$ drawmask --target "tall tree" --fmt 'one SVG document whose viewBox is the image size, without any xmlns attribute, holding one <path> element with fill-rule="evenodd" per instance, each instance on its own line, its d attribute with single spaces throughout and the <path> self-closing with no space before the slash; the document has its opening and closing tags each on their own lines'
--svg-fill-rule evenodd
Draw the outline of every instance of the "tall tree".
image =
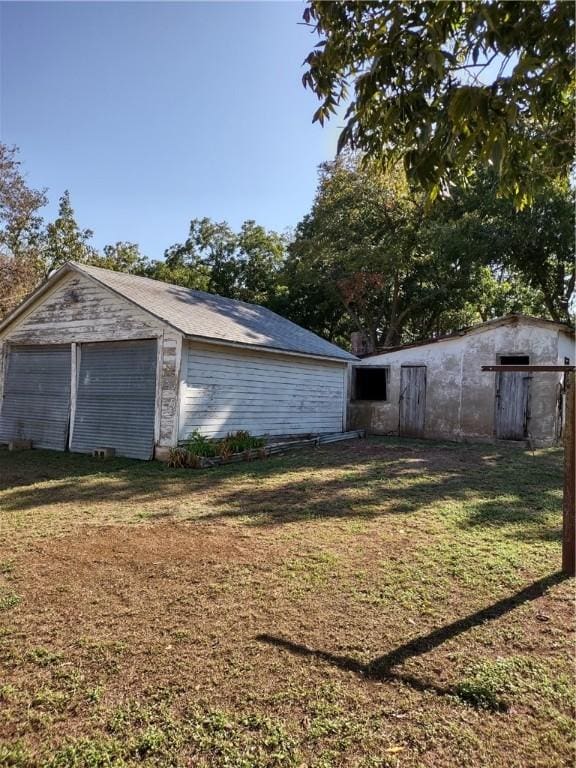
<svg viewBox="0 0 576 768">
<path fill-rule="evenodd" d="M 568 178 L 574 159 L 574 4 L 560 0 L 543 0 L 539 2 L 513 2 L 498 0 L 436 2 L 408 0 L 367 2 L 309 0 L 303 17 L 322 38 L 307 58 L 308 68 L 302 80 L 322 101 L 313 118 L 322 123 L 344 106 L 346 122 L 338 145 L 361 151 L 371 158 L 394 163 L 401 157 L 409 179 L 425 188 L 430 202 L 454 183 L 460 184 L 479 161 L 492 164 L 499 174 L 499 191 L 512 198 L 519 209 L 531 201 L 541 179 Z"/>
<path fill-rule="evenodd" d="M 47 225 L 45 245 L 43 252 L 43 271 L 45 277 L 64 263 L 70 261 L 86 263 L 94 259 L 96 255 L 96 250 L 88 244 L 94 233 L 89 229 L 81 229 L 76 222 L 74 211 L 71 204 L 69 192 L 66 190 L 60 199 L 57 219 Z"/>
<path fill-rule="evenodd" d="M 103 249 L 103 253 L 97 253 L 90 260 L 90 264 L 115 271 L 133 274 L 145 274 L 148 267 L 148 261 L 141 253 L 137 244 L 126 241 L 119 241 L 114 244 L 105 245 Z"/>
<path fill-rule="evenodd" d="M 155 278 L 245 301 L 272 306 L 282 291 L 279 281 L 285 254 L 285 239 L 276 233 L 268 231 L 253 221 L 246 221 L 238 232 L 234 232 L 226 222 L 214 222 L 207 218 L 191 220 L 188 237 L 184 243 L 172 245 L 166 252 L 164 262 L 154 262 L 146 272 Z"/>
<path fill-rule="evenodd" d="M 298 225 L 284 270 L 288 296 L 284 311 L 290 318 L 339 343 L 347 343 L 351 331 L 361 331 L 372 348 L 385 347 L 452 331 L 515 310 L 552 317 L 543 292 L 522 265 L 526 257 L 519 235 L 522 230 L 521 220 L 531 217 L 531 209 L 518 213 L 511 202 L 497 198 L 495 181 L 482 176 L 472 188 L 458 191 L 451 200 L 426 213 L 423 196 L 412 193 L 401 170 L 383 172 L 376 164 L 363 164 L 358 158 L 346 156 L 322 166 L 317 193 L 310 213 Z M 562 220 L 554 218 L 549 232 L 535 226 L 552 250 Z"/>
<path fill-rule="evenodd" d="M 339 312 L 347 315 L 349 323 L 346 329 L 360 331 L 366 336 L 371 347 L 396 345 L 405 339 L 408 328 L 418 328 L 423 315 L 435 321 L 449 305 L 452 309 L 458 305 L 458 296 L 468 292 L 473 264 L 467 256 L 449 267 L 423 247 L 423 228 L 426 222 L 422 196 L 411 194 L 404 175 L 398 168 L 384 173 L 374 165 L 363 165 L 356 156 L 342 158 L 321 166 L 318 190 L 311 211 L 297 227 L 286 269 L 291 278 L 289 285 L 290 296 L 300 294 L 300 300 L 294 304 L 292 313 L 307 303 L 306 294 L 310 289 L 315 293 L 321 290 L 324 298 L 320 303 L 317 296 L 309 303 L 330 308 L 328 315 Z"/>
<path fill-rule="evenodd" d="M 359 169 L 355 158 L 343 158 L 321 166 L 318 190 L 311 211 L 296 228 L 296 236 L 290 247 L 290 269 L 294 278 L 304 278 L 305 287 L 317 282 L 324 287 L 326 298 L 348 314 L 356 330 L 367 334 L 373 348 L 383 340 L 388 346 L 396 341 L 407 312 L 401 300 L 401 285 L 416 256 L 415 234 L 419 215 L 418 204 L 403 187 L 401 174 L 388 174 L 386 179 L 373 168 Z"/>
<path fill-rule="evenodd" d="M 564 322 L 570 322 L 570 308 L 573 303 L 575 283 L 575 244 L 574 221 L 575 200 L 574 191 L 567 182 L 547 182 L 540 187 L 532 204 L 518 212 L 509 200 L 499 197 L 497 193 L 497 180 L 494 171 L 478 170 L 468 185 L 453 190 L 451 198 L 435 206 L 431 235 L 437 247 L 449 252 L 469 249 L 481 263 L 490 266 L 499 286 L 505 291 L 509 302 L 522 306 L 527 311 Z M 497 296 L 492 293 L 494 301 L 498 302 Z"/>
<path fill-rule="evenodd" d="M 0 318 L 8 313 L 35 287 L 40 275 L 40 258 L 43 235 L 42 226 L 43 222 L 40 211 L 47 201 L 45 190 L 36 190 L 29 187 L 20 168 L 20 162 L 17 158 L 17 148 L 0 143 Z"/>
</svg>

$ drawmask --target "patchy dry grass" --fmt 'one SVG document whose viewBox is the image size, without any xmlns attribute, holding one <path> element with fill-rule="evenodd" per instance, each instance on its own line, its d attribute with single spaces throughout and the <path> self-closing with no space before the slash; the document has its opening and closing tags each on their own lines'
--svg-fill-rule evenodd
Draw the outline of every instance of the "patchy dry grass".
<svg viewBox="0 0 576 768">
<path fill-rule="evenodd" d="M 140 766 L 185 766 L 239 768 L 462 766 L 553 768 L 573 764 L 573 582 L 558 574 L 560 548 L 561 454 L 554 450 L 530 452 L 501 448 L 374 439 L 199 473 L 125 460 L 98 462 L 87 457 L 39 452 L 0 455 L 0 765 L 27 768 L 94 768 Z"/>
</svg>

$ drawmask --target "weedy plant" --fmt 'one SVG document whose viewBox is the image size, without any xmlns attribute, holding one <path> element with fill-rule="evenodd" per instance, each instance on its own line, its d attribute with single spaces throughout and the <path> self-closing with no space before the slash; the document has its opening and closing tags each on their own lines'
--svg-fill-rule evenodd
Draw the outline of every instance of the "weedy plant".
<svg viewBox="0 0 576 768">
<path fill-rule="evenodd" d="M 187 466 L 188 457 L 188 453 L 185 448 L 177 447 L 175 448 L 170 448 L 169 453 L 168 465 L 173 468 L 183 468 Z"/>
<path fill-rule="evenodd" d="M 248 431 L 238 431 L 234 433 L 229 433 L 227 437 L 218 442 L 217 447 L 218 455 L 222 456 L 240 453 L 251 450 L 263 447 L 265 444 L 265 438 L 252 436 Z"/>
<path fill-rule="evenodd" d="M 168 465 L 175 468 L 189 467 L 194 468 L 201 466 L 201 458 L 218 458 L 227 459 L 236 454 L 246 454 L 250 451 L 263 448 L 266 442 L 265 438 L 252 436 L 248 431 L 239 431 L 228 434 L 225 438 L 217 439 L 208 439 L 197 430 L 191 433 L 183 446 L 170 449 Z"/>
<path fill-rule="evenodd" d="M 7 611 L 17 606 L 21 601 L 21 597 L 14 593 L 7 593 L 9 594 L 0 595 L 0 611 Z"/>
<path fill-rule="evenodd" d="M 217 455 L 217 443 L 201 434 L 198 430 L 194 430 L 189 436 L 186 442 L 185 447 L 188 452 L 194 456 L 206 458 L 215 457 Z"/>
</svg>

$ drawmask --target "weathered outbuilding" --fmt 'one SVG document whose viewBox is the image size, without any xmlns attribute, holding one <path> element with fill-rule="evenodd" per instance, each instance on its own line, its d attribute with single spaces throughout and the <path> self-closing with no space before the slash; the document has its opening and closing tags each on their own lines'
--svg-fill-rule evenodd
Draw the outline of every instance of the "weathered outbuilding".
<svg viewBox="0 0 576 768">
<path fill-rule="evenodd" d="M 512 313 L 444 337 L 400 347 L 367 357 L 353 367 L 349 424 L 351 429 L 363 429 L 374 434 L 391 434 L 442 439 L 487 441 L 495 439 L 529 440 L 535 445 L 549 445 L 558 441 L 561 435 L 563 415 L 563 395 L 562 374 L 498 373 L 481 372 L 482 365 L 510 364 L 553 365 L 575 363 L 574 331 L 566 325 Z"/>
<path fill-rule="evenodd" d="M 257 306 L 140 277 L 68 262 L 0 324 L 0 444 L 23 439 L 36 447 L 85 452 L 111 448 L 119 455 L 144 459 L 163 454 L 196 429 L 208 437 L 219 437 L 241 429 L 256 435 L 296 435 L 344 431 L 346 422 L 348 368 L 354 356 L 263 307 Z"/>
</svg>

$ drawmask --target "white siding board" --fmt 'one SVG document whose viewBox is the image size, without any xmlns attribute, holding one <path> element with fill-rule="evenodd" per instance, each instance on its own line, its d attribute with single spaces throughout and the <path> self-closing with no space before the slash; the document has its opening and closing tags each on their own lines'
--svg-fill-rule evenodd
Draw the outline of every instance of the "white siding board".
<svg viewBox="0 0 576 768">
<path fill-rule="evenodd" d="M 342 417 L 345 395 L 346 364 L 284 357 L 258 352 L 232 352 L 226 348 L 210 349 L 197 344 L 187 344 L 182 367 L 182 376 L 179 439 L 183 440 L 196 428 L 208 437 L 221 437 L 232 431 L 247 430 L 254 434 L 299 434 L 343 431 Z"/>
<path fill-rule="evenodd" d="M 239 399 L 230 398 L 226 400 L 205 400 L 201 401 L 195 400 L 191 402 L 187 400 L 182 409 L 182 413 L 186 415 L 193 415 L 200 407 L 207 413 L 217 413 L 223 408 L 231 407 L 242 408 L 248 411 L 252 411 L 264 413 L 270 412 L 275 413 L 282 410 L 292 410 L 299 411 L 306 410 L 310 404 L 319 408 L 328 402 L 332 407 L 337 408 L 341 403 L 340 398 L 331 398 L 322 400 L 318 399 L 311 400 L 303 404 L 301 399 L 296 398 L 283 400 L 281 403 L 268 403 L 262 404 L 262 397 L 251 400 Z M 330 418 L 334 418 L 331 414 Z"/>
</svg>

